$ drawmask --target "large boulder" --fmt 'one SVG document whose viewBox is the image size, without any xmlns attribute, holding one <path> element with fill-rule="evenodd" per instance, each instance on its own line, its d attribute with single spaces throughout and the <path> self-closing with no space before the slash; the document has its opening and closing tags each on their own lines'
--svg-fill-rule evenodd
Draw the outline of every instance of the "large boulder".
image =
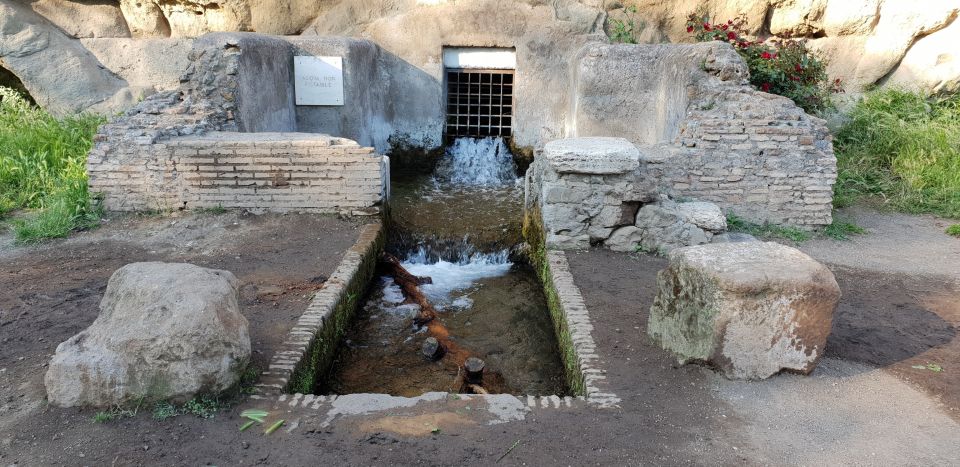
<svg viewBox="0 0 960 467">
<path fill-rule="evenodd" d="M 650 310 L 648 332 L 655 342 L 676 355 L 681 363 L 696 361 L 705 362 L 719 369 L 725 376 L 735 379 L 764 379 L 783 370 L 810 373 L 823 354 L 832 323 L 832 316 L 840 296 L 838 284 L 829 269 L 798 250 L 772 242 L 747 242 L 743 243 L 719 243 L 677 249 L 671 252 L 669 266 L 658 274 L 658 293 Z"/>
<path fill-rule="evenodd" d="M 29 3 L 33 10 L 46 18 L 65 32 L 73 37 L 80 38 L 130 37 L 130 33 L 119 6 L 113 2 L 82 0 L 35 0 Z"/>
<path fill-rule="evenodd" d="M 70 36 L 28 7 L 18 3 L 0 3 L 0 65 L 16 75 L 39 105 L 58 115 L 70 114 L 86 110 L 97 112 L 113 111 L 129 107 L 149 91 L 131 87 L 108 70 L 74 38 Z"/>
<path fill-rule="evenodd" d="M 215 393 L 226 389 L 237 383 L 242 366 L 249 360 L 251 349 L 247 321 L 238 310 L 238 280 L 228 271 L 208 269 L 181 263 L 146 262 L 126 265 L 112 274 L 100 307 L 100 314 L 91 326 L 58 346 L 44 379 L 49 401 L 58 406 L 104 406 L 129 403 L 143 399 L 184 401 L 199 393 Z"/>
</svg>

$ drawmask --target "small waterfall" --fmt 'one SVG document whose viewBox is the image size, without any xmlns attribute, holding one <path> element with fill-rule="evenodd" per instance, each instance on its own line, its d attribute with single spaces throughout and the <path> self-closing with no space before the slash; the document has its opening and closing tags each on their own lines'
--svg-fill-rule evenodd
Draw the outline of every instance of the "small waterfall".
<svg viewBox="0 0 960 467">
<path fill-rule="evenodd" d="M 429 195 L 422 198 L 422 202 L 442 203 L 451 201 L 465 209 L 471 209 L 471 205 L 502 202 L 517 182 L 516 167 L 512 155 L 502 138 L 457 138 L 447 149 L 436 170 Z M 509 249 L 481 252 L 472 241 L 474 232 L 468 232 L 460 239 L 438 239 L 431 236 L 429 232 L 418 232 L 422 237 L 416 246 L 406 251 L 404 265 L 412 273 L 433 278 L 433 284 L 423 286 L 424 291 L 438 307 L 443 308 L 451 303 L 456 292 L 470 288 L 477 280 L 505 275 L 514 264 L 509 260 Z M 458 222 L 454 219 L 444 219 L 448 222 Z"/>
<path fill-rule="evenodd" d="M 502 186 L 515 183 L 517 170 L 513 157 L 502 138 L 486 137 L 488 138 L 458 138 L 447 150 L 445 155 L 438 164 L 436 177 L 440 182 L 460 186 Z"/>
</svg>

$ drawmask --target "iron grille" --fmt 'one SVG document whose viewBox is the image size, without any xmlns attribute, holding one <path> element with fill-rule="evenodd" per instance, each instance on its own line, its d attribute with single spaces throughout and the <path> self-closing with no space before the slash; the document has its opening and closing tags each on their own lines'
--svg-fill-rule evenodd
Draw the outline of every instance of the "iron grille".
<svg viewBox="0 0 960 467">
<path fill-rule="evenodd" d="M 476 70 L 446 69 L 447 91 L 447 105 L 446 136 L 451 137 L 485 137 L 489 136 L 510 137 L 512 131 L 514 70 Z"/>
</svg>

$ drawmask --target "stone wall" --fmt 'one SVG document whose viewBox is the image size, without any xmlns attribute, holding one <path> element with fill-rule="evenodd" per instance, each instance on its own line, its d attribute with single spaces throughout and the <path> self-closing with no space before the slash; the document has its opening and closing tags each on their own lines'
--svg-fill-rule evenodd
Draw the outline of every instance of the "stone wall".
<svg viewBox="0 0 960 467">
<path fill-rule="evenodd" d="M 284 65 L 291 56 L 289 43 L 279 38 L 250 34 L 213 34 L 196 39 L 178 90 L 152 95 L 132 109 L 101 126 L 87 160 L 91 191 L 103 193 L 108 210 L 146 210 L 220 206 L 272 210 L 300 210 L 373 214 L 389 194 L 388 161 L 373 150 L 346 139 L 319 134 L 253 133 L 242 130 L 295 129 L 293 107 L 285 105 L 290 95 L 272 88 L 259 93 L 265 74 L 289 82 L 289 69 Z M 270 60 L 270 55 L 280 55 L 279 61 Z"/>
<path fill-rule="evenodd" d="M 174 137 L 135 147 L 139 157 L 122 162 L 110 158 L 96 149 L 88 159 L 89 186 L 92 191 L 102 193 L 106 209 L 117 211 L 223 207 L 278 211 L 288 210 L 364 214 L 376 213 L 387 195 L 388 159 L 374 153 L 373 148 L 359 146 L 354 141 L 313 134 L 265 133 L 229 133 L 211 132 L 201 136 Z"/>
<path fill-rule="evenodd" d="M 659 45 L 588 45 L 580 54 L 573 89 L 575 106 L 568 134 L 572 136 L 621 136 L 638 145 L 642 159 L 636 176 L 656 184 L 657 192 L 673 198 L 709 201 L 750 221 L 812 227 L 832 223 L 832 187 L 837 176 L 831 136 L 823 120 L 803 113 L 791 100 L 759 91 L 746 84 L 747 71 L 744 62 L 728 44 L 718 43 Z"/>
</svg>

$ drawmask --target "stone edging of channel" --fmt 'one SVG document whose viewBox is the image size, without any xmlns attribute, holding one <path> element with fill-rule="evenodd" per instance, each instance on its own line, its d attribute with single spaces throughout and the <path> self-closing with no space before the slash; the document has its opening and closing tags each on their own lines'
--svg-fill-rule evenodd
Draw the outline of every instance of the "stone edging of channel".
<svg viewBox="0 0 960 467">
<path fill-rule="evenodd" d="M 606 371 L 601 366 L 601 362 L 591 333 L 593 329 L 587 308 L 579 288 L 575 285 L 565 252 L 557 250 L 546 250 L 545 255 L 548 264 L 551 281 L 557 295 L 565 326 L 569 334 L 580 371 L 583 376 L 585 397 L 589 404 L 605 408 L 617 407 L 621 400 L 614 394 L 606 390 Z"/>
<path fill-rule="evenodd" d="M 256 399 L 282 394 L 290 389 L 290 382 L 296 371 L 311 370 L 305 367 L 316 364 L 308 353 L 315 353 L 318 346 L 323 346 L 322 337 L 328 331 L 335 332 L 337 321 L 348 321 L 358 298 L 356 289 L 365 287 L 374 271 L 370 265 L 375 263 L 383 244 L 383 224 L 364 224 L 356 243 L 347 251 L 336 269 L 314 296 L 310 304 L 289 332 L 285 341 L 271 359 L 268 368 L 263 372 L 251 398 Z M 334 341 L 341 336 L 333 336 Z"/>
</svg>

